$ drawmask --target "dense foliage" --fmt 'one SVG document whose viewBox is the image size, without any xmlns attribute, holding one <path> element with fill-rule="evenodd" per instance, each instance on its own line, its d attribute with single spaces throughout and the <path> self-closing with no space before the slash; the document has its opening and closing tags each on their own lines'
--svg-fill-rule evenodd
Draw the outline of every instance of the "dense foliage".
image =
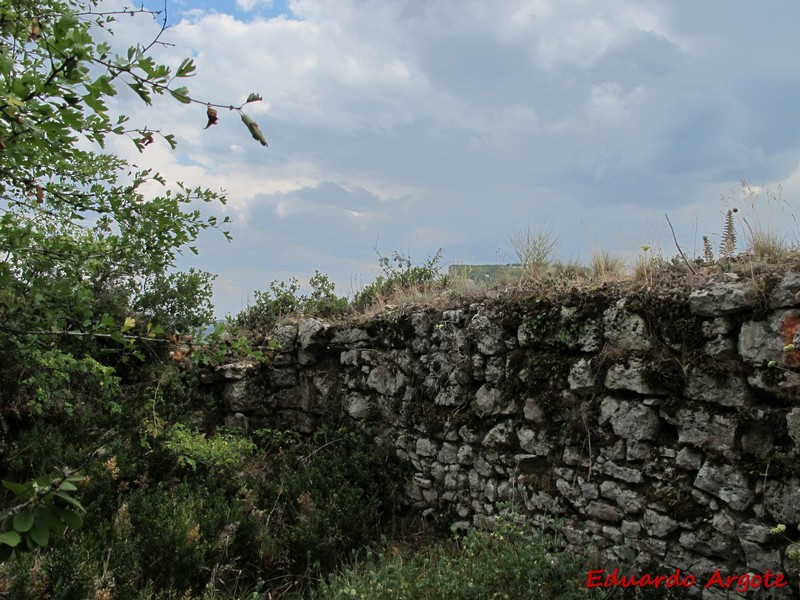
<svg viewBox="0 0 800 600">
<path fill-rule="evenodd" d="M 159 37 L 119 53 L 93 35 L 99 28 L 109 32 L 117 17 L 153 14 L 144 9 L 106 12 L 96 0 L 1 0 L 0 9 L 0 313 L 0 467 L 4 480 L 3 510 L 0 514 L 0 559 L 45 545 L 82 524 L 83 507 L 75 497 L 82 477 L 74 471 L 93 462 L 119 423 L 127 396 L 124 386 L 132 371 L 120 368 L 133 355 L 151 360 L 166 356 L 168 334 L 207 326 L 212 317 L 209 273 L 171 273 L 177 254 L 190 246 L 202 230 L 219 225 L 215 217 L 205 218 L 195 204 L 226 201 L 220 193 L 170 182 L 151 170 L 141 170 L 103 149 L 109 135 L 129 136 L 141 151 L 158 139 L 175 146 L 172 135 L 129 126 L 127 116 L 110 112 L 107 100 L 124 87 L 149 104 L 154 94 L 169 94 L 182 103 L 197 102 L 176 82 L 191 75 L 195 65 L 187 58 L 173 71 L 147 55 Z M 151 181 L 160 185 L 163 193 L 152 195 L 142 191 Z M 248 116 L 245 124 L 252 135 L 259 128 Z M 261 99 L 252 93 L 245 103 Z"/>
</svg>

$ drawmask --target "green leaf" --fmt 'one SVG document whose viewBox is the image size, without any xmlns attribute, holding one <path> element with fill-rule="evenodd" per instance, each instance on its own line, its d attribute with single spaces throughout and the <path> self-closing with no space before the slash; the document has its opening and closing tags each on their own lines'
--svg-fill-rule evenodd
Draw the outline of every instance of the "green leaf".
<svg viewBox="0 0 800 600">
<path fill-rule="evenodd" d="M 4 480 L 2 483 L 3 487 L 13 492 L 19 496 L 30 497 L 32 490 L 32 486 L 30 482 L 25 484 L 21 484 L 7 481 Z"/>
<path fill-rule="evenodd" d="M 191 100 L 189 96 L 189 91 L 187 87 L 182 87 L 174 90 L 170 90 L 170 94 L 177 100 L 182 103 L 186 104 L 190 104 Z"/>
<path fill-rule="evenodd" d="M 12 531 L 0 533 L 0 544 L 4 544 L 11 547 L 16 547 L 20 543 L 21 539 L 20 535 L 16 532 Z"/>
<path fill-rule="evenodd" d="M 22 533 L 29 531 L 34 523 L 34 516 L 32 512 L 28 511 L 23 511 L 13 516 L 13 526 L 16 531 Z"/>
<path fill-rule="evenodd" d="M 59 489 L 62 491 L 68 492 L 72 492 L 77 491 L 78 488 L 73 484 L 68 481 L 65 481 L 60 484 Z"/>
<path fill-rule="evenodd" d="M 250 117 L 242 112 L 241 118 L 243 122 L 250 132 L 252 137 L 261 143 L 261 145 L 266 147 L 268 145 L 265 137 L 261 131 L 257 123 Z"/>
<path fill-rule="evenodd" d="M 192 59 L 187 57 L 181 64 L 178 68 L 176 72 L 176 77 L 188 77 L 192 75 L 196 68 Z"/>
<path fill-rule="evenodd" d="M 263 99 L 259 94 L 255 93 L 251 93 L 247 98 L 246 103 L 256 102 L 257 101 L 262 101 Z"/>
<path fill-rule="evenodd" d="M 79 501 L 67 494 L 59 491 L 54 494 L 67 502 L 77 509 L 78 511 L 83 512 L 84 510 L 83 506 L 81 505 Z"/>
<path fill-rule="evenodd" d="M 34 524 L 29 533 L 29 535 L 38 546 L 42 547 L 46 547 L 49 540 L 50 530 L 46 522 L 41 519 L 37 519 Z"/>
</svg>

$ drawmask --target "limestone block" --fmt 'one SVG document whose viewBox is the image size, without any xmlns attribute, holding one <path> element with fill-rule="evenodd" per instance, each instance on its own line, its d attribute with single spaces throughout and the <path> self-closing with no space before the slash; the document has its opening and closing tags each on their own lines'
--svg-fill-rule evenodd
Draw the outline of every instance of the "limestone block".
<svg viewBox="0 0 800 600">
<path fill-rule="evenodd" d="M 533 455 L 538 456 L 548 456 L 552 450 L 553 446 L 549 440 L 545 431 L 541 430 L 535 431 L 527 427 L 523 427 L 517 430 L 517 436 L 520 448 Z"/>
<path fill-rule="evenodd" d="M 774 523 L 782 523 L 788 525 L 800 523 L 800 480 L 792 479 L 785 483 L 780 481 L 768 481 L 764 487 L 763 507 L 767 517 Z"/>
<path fill-rule="evenodd" d="M 667 391 L 653 386 L 646 381 L 644 376 L 645 366 L 640 359 L 631 359 L 624 363 L 618 363 L 611 366 L 606 374 L 605 383 L 606 388 L 614 390 L 624 390 L 636 392 L 641 394 L 666 395 Z"/>
<path fill-rule="evenodd" d="M 281 353 L 294 353 L 296 349 L 296 345 L 298 329 L 296 324 L 287 324 L 278 327 L 272 337 L 278 344 L 278 351 Z"/>
<path fill-rule="evenodd" d="M 591 362 L 585 358 L 581 358 L 572 368 L 568 376 L 568 381 L 571 391 L 578 393 L 587 393 L 593 391 L 595 384 L 595 377 L 592 371 Z"/>
<path fill-rule="evenodd" d="M 643 525 L 648 535 L 658 538 L 665 537 L 678 528 L 678 523 L 670 517 L 650 509 L 644 510 Z"/>
<path fill-rule="evenodd" d="M 612 307 L 606 310 L 603 317 L 604 333 L 605 338 L 616 347 L 625 350 L 648 350 L 651 346 L 645 320 L 639 315 L 625 311 L 625 299 L 621 299 Z"/>
<path fill-rule="evenodd" d="M 722 283 L 713 283 L 703 288 L 693 291 L 689 298 L 689 308 L 692 313 L 701 316 L 710 316 L 714 317 L 737 313 L 752 309 L 758 300 L 758 291 L 752 282 L 746 281 L 744 282 Z"/>
<path fill-rule="evenodd" d="M 368 346 L 371 342 L 371 338 L 365 330 L 355 327 L 346 327 L 335 332 L 329 344 L 333 346 L 344 346 L 352 348 L 358 348 Z"/>
<path fill-rule="evenodd" d="M 484 383 L 478 390 L 472 403 L 473 410 L 477 416 L 484 417 L 501 412 L 499 404 L 501 400 L 501 395 L 500 390 Z"/>
<path fill-rule="evenodd" d="M 621 400 L 608 396 L 601 403 L 599 424 L 610 422 L 613 430 L 616 435 L 625 439 L 638 440 L 655 439 L 660 427 L 660 420 L 655 410 L 640 403 Z"/>
<path fill-rule="evenodd" d="M 738 350 L 742 360 L 756 366 L 760 366 L 774 360 L 779 366 L 792 367 L 798 364 L 797 352 L 785 352 L 784 348 L 787 344 L 792 343 L 795 335 L 800 329 L 800 310 L 785 310 L 772 313 L 768 321 L 748 321 L 742 324 L 739 336 Z"/>
<path fill-rule="evenodd" d="M 263 383 L 258 378 L 247 378 L 249 379 L 234 380 L 227 383 L 223 388 L 221 393 L 221 397 L 226 408 L 231 412 L 249 413 L 259 408 L 266 401 L 266 395 Z"/>
<path fill-rule="evenodd" d="M 440 390 L 436 395 L 434 403 L 439 406 L 446 406 L 451 407 L 461 405 L 464 401 L 464 390 L 460 386 L 454 385 L 448 385 Z"/>
<path fill-rule="evenodd" d="M 688 470 L 698 470 L 702 463 L 702 454 L 688 447 L 683 447 L 678 453 L 676 457 L 676 463 L 680 466 Z"/>
<path fill-rule="evenodd" d="M 696 400 L 728 407 L 741 407 L 752 397 L 744 380 L 737 376 L 730 374 L 723 377 L 713 377 L 700 369 L 694 369 L 689 372 L 683 393 L 686 397 Z"/>
<path fill-rule="evenodd" d="M 249 431 L 249 422 L 247 417 L 243 414 L 238 412 L 232 415 L 227 415 L 224 419 L 224 425 L 227 430 L 235 434 L 246 435 Z"/>
<path fill-rule="evenodd" d="M 438 452 L 438 447 L 435 441 L 425 438 L 420 438 L 416 441 L 415 450 L 417 455 L 427 457 L 431 457 L 435 456 Z"/>
<path fill-rule="evenodd" d="M 640 483 L 643 479 L 642 472 L 636 469 L 618 466 L 614 461 L 606 461 L 601 467 L 601 471 L 605 474 L 619 480 L 631 483 Z"/>
<path fill-rule="evenodd" d="M 743 451 L 748 454 L 760 457 L 765 457 L 771 453 L 774 449 L 775 437 L 775 431 L 773 427 L 765 423 L 755 423 L 748 426 L 742 431 L 741 438 L 741 446 Z"/>
<path fill-rule="evenodd" d="M 484 315 L 478 313 L 470 322 L 467 327 L 467 332 L 473 340 L 476 346 L 478 351 L 485 355 L 495 355 L 504 351 L 505 347 L 501 328 Z"/>
<path fill-rule="evenodd" d="M 395 397 L 404 389 L 407 380 L 401 371 L 395 371 L 388 367 L 381 365 L 371 370 L 367 379 L 367 386 L 371 389 L 385 396 Z"/>
<path fill-rule="evenodd" d="M 525 402 L 523 413 L 524 418 L 527 420 L 537 424 L 542 424 L 544 421 L 544 412 L 536 399 L 532 398 L 528 398 Z"/>
<path fill-rule="evenodd" d="M 293 368 L 283 368 L 279 369 L 273 369 L 270 373 L 270 382 L 273 388 L 287 388 L 296 386 L 299 382 L 297 370 Z"/>
<path fill-rule="evenodd" d="M 593 501 L 588 504 L 585 510 L 586 514 L 601 521 L 613 522 L 617 522 L 621 521 L 623 514 L 620 509 L 610 504 L 600 501 Z"/>
<path fill-rule="evenodd" d="M 448 442 L 444 442 L 437 456 L 437 460 L 443 464 L 452 465 L 457 463 L 458 446 Z"/>
<path fill-rule="evenodd" d="M 786 402 L 796 402 L 800 397 L 800 373 L 777 368 L 767 368 L 763 369 L 756 369 L 752 375 L 748 377 L 748 383 L 754 388 L 769 393 Z"/>
<path fill-rule="evenodd" d="M 351 418 L 358 419 L 362 419 L 367 416 L 369 409 L 369 400 L 361 394 L 355 393 L 350 393 L 345 396 L 343 403 L 344 410 L 348 413 Z"/>
<path fill-rule="evenodd" d="M 736 425 L 733 417 L 709 413 L 703 410 L 685 407 L 678 410 L 672 415 L 662 410 L 661 417 L 678 429 L 678 443 L 683 444 L 689 444 L 701 448 L 717 451 L 731 450 L 734 446 Z"/>
<path fill-rule="evenodd" d="M 786 416 L 787 427 L 789 435 L 794 442 L 796 447 L 800 447 L 800 407 L 795 407 Z"/>
<path fill-rule="evenodd" d="M 486 435 L 483 439 L 482 445 L 486 447 L 492 448 L 504 446 L 510 446 L 513 442 L 515 435 L 514 427 L 512 421 L 505 421 L 494 426 Z"/>
<path fill-rule="evenodd" d="M 781 282 L 776 286 L 770 295 L 770 308 L 778 308 L 791 307 L 800 305 L 800 272 L 796 271 L 791 271 L 785 275 Z"/>
<path fill-rule="evenodd" d="M 329 326 L 315 318 L 305 318 L 298 321 L 297 341 L 301 350 L 312 353 L 327 345 L 330 336 Z"/>
<path fill-rule="evenodd" d="M 216 368 L 217 374 L 221 375 L 223 379 L 230 381 L 240 381 L 246 378 L 250 379 L 256 375 L 262 367 L 257 361 L 251 360 L 243 360 L 222 365 Z"/>
<path fill-rule="evenodd" d="M 747 480 L 744 476 L 735 466 L 727 464 L 723 465 L 715 465 L 707 460 L 694 479 L 694 487 L 711 494 L 722 500 L 735 510 L 744 511 L 753 503 L 754 497 L 753 491 L 749 488 Z"/>
</svg>

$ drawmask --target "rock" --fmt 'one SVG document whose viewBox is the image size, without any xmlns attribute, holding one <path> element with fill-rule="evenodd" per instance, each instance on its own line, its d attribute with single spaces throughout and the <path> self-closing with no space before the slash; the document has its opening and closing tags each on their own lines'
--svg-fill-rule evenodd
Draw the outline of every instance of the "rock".
<svg viewBox="0 0 800 600">
<path fill-rule="evenodd" d="M 351 418 L 358 419 L 362 419 L 367 416 L 369 409 L 369 400 L 361 394 L 355 393 L 350 393 L 345 398 L 344 403 L 344 408 Z"/>
<path fill-rule="evenodd" d="M 601 403 L 599 424 L 603 424 L 609 421 L 615 434 L 620 437 L 631 440 L 655 439 L 660 427 L 660 420 L 655 410 L 638 403 L 617 400 L 612 397 L 605 397 Z"/>
<path fill-rule="evenodd" d="M 441 463 L 448 465 L 458 464 L 458 446 L 448 442 L 444 442 L 437 456 L 437 460 Z"/>
<path fill-rule="evenodd" d="M 712 403 L 728 407 L 741 407 L 752 397 L 746 384 L 741 378 L 731 375 L 720 377 L 713 377 L 702 370 L 694 369 L 689 372 L 683 392 L 685 396 L 695 400 Z"/>
<path fill-rule="evenodd" d="M 761 366 L 774 360 L 778 366 L 787 367 L 797 366 L 797 353 L 784 351 L 784 347 L 792 341 L 800 326 L 800 310 L 787 310 L 773 313 L 768 321 L 748 321 L 742 324 L 739 339 L 738 349 L 742 360 L 756 366 Z"/>
<path fill-rule="evenodd" d="M 423 438 L 419 438 L 416 443 L 415 447 L 415 451 L 418 456 L 431 457 L 435 456 L 438 452 L 438 448 L 435 442 L 429 439 Z"/>
<path fill-rule="evenodd" d="M 594 389 L 595 381 L 595 377 L 592 371 L 591 365 L 591 361 L 585 358 L 581 358 L 572 368 L 568 377 L 568 381 L 571 391 L 578 393 L 589 393 Z"/>
<path fill-rule="evenodd" d="M 367 346 L 371 343 L 371 339 L 365 330 L 358 328 L 346 328 L 336 331 L 330 341 L 330 345 L 335 346 L 342 346 L 352 348 L 358 348 Z"/>
<path fill-rule="evenodd" d="M 493 355 L 498 354 L 505 350 L 505 346 L 502 339 L 502 331 L 499 326 L 494 323 L 487 317 L 479 313 L 471 320 L 466 329 L 467 333 L 473 339 L 478 351 L 485 355 Z"/>
<path fill-rule="evenodd" d="M 756 369 L 752 375 L 748 377 L 748 382 L 752 387 L 761 391 L 766 392 L 786 402 L 796 402 L 800 395 L 800 373 L 789 371 L 779 367 L 774 367 L 763 369 Z"/>
<path fill-rule="evenodd" d="M 702 463 L 702 454 L 693 450 L 688 447 L 683 447 L 678 453 L 676 457 L 676 463 L 680 466 L 688 470 L 698 470 Z"/>
<path fill-rule="evenodd" d="M 509 446 L 513 443 L 514 433 L 513 423 L 510 421 L 506 421 L 497 425 L 490 430 L 483 439 L 482 445 L 489 448 L 504 446 Z"/>
<path fill-rule="evenodd" d="M 225 380 L 234 381 L 239 381 L 244 379 L 253 377 L 261 369 L 261 365 L 257 361 L 251 360 L 244 360 L 222 365 L 216 368 L 216 373 L 222 376 Z"/>
<path fill-rule="evenodd" d="M 544 413 L 540 405 L 536 399 L 532 398 L 528 398 L 525 402 L 523 413 L 525 419 L 537 424 L 542 424 L 544 421 Z"/>
<path fill-rule="evenodd" d="M 785 482 L 779 481 L 768 481 L 764 487 L 763 498 L 763 507 L 767 516 L 773 523 L 796 524 L 800 519 L 800 480 L 792 478 Z"/>
<path fill-rule="evenodd" d="M 606 461 L 600 469 L 603 473 L 620 480 L 632 483 L 639 483 L 644 479 L 641 471 L 631 468 L 618 466 L 614 461 Z"/>
<path fill-rule="evenodd" d="M 678 523 L 672 518 L 650 509 L 644 511 L 643 523 L 645 529 L 649 536 L 660 538 L 665 537 L 678 528 Z"/>
<path fill-rule="evenodd" d="M 800 447 L 800 407 L 795 407 L 786 416 L 787 427 L 789 435 L 793 441 L 796 447 Z"/>
<path fill-rule="evenodd" d="M 395 372 L 388 367 L 381 365 L 371 370 L 366 383 L 369 388 L 385 396 L 394 397 L 400 394 L 406 385 L 406 377 L 400 372 Z"/>
<path fill-rule="evenodd" d="M 301 350 L 311 353 L 323 347 L 327 344 L 330 337 L 329 327 L 318 319 L 314 318 L 305 318 L 298 321 L 297 341 Z"/>
<path fill-rule="evenodd" d="M 690 444 L 697 447 L 709 450 L 722 452 L 730 450 L 734 447 L 734 442 L 736 426 L 732 417 L 715 414 L 710 414 L 702 410 L 685 407 L 679 409 L 672 415 L 662 409 L 661 416 L 665 421 L 678 428 L 678 443 L 683 444 Z"/>
<path fill-rule="evenodd" d="M 622 299 L 604 313 L 603 321 L 605 338 L 616 347 L 625 350 L 637 350 L 641 351 L 650 349 L 651 344 L 645 321 L 641 316 L 625 311 L 626 299 Z"/>
<path fill-rule="evenodd" d="M 775 434 L 774 428 L 763 423 L 755 423 L 746 428 L 741 435 L 741 447 L 744 452 L 751 455 L 763 458 L 767 456 L 774 450 Z"/>
<path fill-rule="evenodd" d="M 499 413 L 500 409 L 499 405 L 501 398 L 501 394 L 499 390 L 487 384 L 483 384 L 478 390 L 472 403 L 472 407 L 475 413 L 480 417 L 485 417 L 490 415 Z"/>
<path fill-rule="evenodd" d="M 270 374 L 270 382 L 273 388 L 279 389 L 282 388 L 289 388 L 298 385 L 299 382 L 297 370 L 289 367 L 284 369 L 273 369 Z"/>
<path fill-rule="evenodd" d="M 254 378 L 235 380 L 228 383 L 224 386 L 221 393 L 221 397 L 227 409 L 233 413 L 251 413 L 260 407 L 264 403 L 266 394 L 264 386 L 260 379 Z"/>
<path fill-rule="evenodd" d="M 241 413 L 236 413 L 232 415 L 227 415 L 224 419 L 224 426 L 229 432 L 241 435 L 247 435 L 249 431 L 249 425 L 248 418 Z"/>
<path fill-rule="evenodd" d="M 753 503 L 754 495 L 749 488 L 746 478 L 732 465 L 714 465 L 707 460 L 695 478 L 694 486 L 719 498 L 735 510 L 744 511 Z"/>
<path fill-rule="evenodd" d="M 708 286 L 692 292 L 689 297 L 689 309 L 693 314 L 701 316 L 722 316 L 741 312 L 752 309 L 758 300 L 758 294 L 755 285 L 750 282 L 738 282 L 736 283 L 713 283 Z"/>
<path fill-rule="evenodd" d="M 535 431 L 526 427 L 521 427 L 517 432 L 517 436 L 520 448 L 533 455 L 540 456 L 548 456 L 553 448 L 552 443 L 548 440 L 546 432 L 542 430 Z"/>
<path fill-rule="evenodd" d="M 774 309 L 788 307 L 797 306 L 800 302 L 800 272 L 796 271 L 792 271 L 787 273 L 779 284 L 775 287 L 770 295 L 770 307 Z"/>
<path fill-rule="evenodd" d="M 601 501 L 593 501 L 586 507 L 585 512 L 590 516 L 602 521 L 615 522 L 621 521 L 623 514 L 619 508 Z"/>
<path fill-rule="evenodd" d="M 642 394 L 665 395 L 669 392 L 665 390 L 654 386 L 645 381 L 645 368 L 643 362 L 639 359 L 629 359 L 626 364 L 618 363 L 611 366 L 606 374 L 605 385 L 608 389 L 615 390 L 624 390 L 631 391 Z"/>
</svg>

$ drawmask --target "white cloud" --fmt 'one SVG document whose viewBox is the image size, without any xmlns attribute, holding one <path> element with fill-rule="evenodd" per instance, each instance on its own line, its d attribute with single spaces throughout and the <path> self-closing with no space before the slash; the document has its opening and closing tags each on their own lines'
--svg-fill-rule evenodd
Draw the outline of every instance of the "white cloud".
<svg viewBox="0 0 800 600">
<path fill-rule="evenodd" d="M 198 75 L 187 82 L 198 99 L 236 105 L 255 90 L 265 99 L 244 109 L 259 122 L 271 145 L 265 150 L 251 139 L 236 113 L 219 108 L 220 123 L 205 131 L 205 106 L 184 107 L 166 98 L 148 108 L 122 94 L 117 103 L 138 122 L 174 132 L 180 142 L 177 154 L 156 143 L 141 155 L 120 139 L 111 146 L 141 165 L 154 165 L 169 178 L 228 190 L 236 240 L 230 245 L 205 237 L 199 259 L 225 277 L 225 302 L 231 302 L 238 288 L 260 287 L 283 274 L 328 271 L 341 288 L 376 262 L 372 246 L 377 237 L 384 252 L 409 249 L 421 259 L 442 245 L 449 253 L 494 263 L 496 249 L 520 223 L 549 219 L 562 233 L 562 254 L 588 258 L 596 244 L 617 244 L 621 227 L 627 229 L 632 249 L 658 233 L 639 233 L 637 220 L 660 220 L 669 211 L 677 228 L 707 232 L 717 227 L 719 200 L 743 176 L 772 187 L 783 181 L 787 201 L 800 194 L 797 142 L 800 137 L 800 113 L 790 99 L 800 94 L 800 76 L 791 58 L 800 52 L 800 42 L 790 27 L 800 8 L 785 0 L 770 9 L 742 1 L 681 5 L 665 0 L 643 4 L 622 0 L 536 0 L 437 2 L 358 0 L 293 0 L 287 16 L 246 18 L 189 7 L 165 36 L 174 46 L 157 50 L 173 66 L 188 54 L 196 58 Z M 116 27 L 126 42 L 153 36 L 158 24 L 141 20 Z M 238 0 L 239 10 L 255 12 L 255 0 Z M 751 34 L 769 23 L 769 36 Z M 673 245 L 668 237 L 661 246 L 669 253 Z"/>
<path fill-rule="evenodd" d="M 242 10 L 248 12 L 253 10 L 256 8 L 270 8 L 274 5 L 272 0 L 236 0 L 236 5 Z"/>
</svg>

